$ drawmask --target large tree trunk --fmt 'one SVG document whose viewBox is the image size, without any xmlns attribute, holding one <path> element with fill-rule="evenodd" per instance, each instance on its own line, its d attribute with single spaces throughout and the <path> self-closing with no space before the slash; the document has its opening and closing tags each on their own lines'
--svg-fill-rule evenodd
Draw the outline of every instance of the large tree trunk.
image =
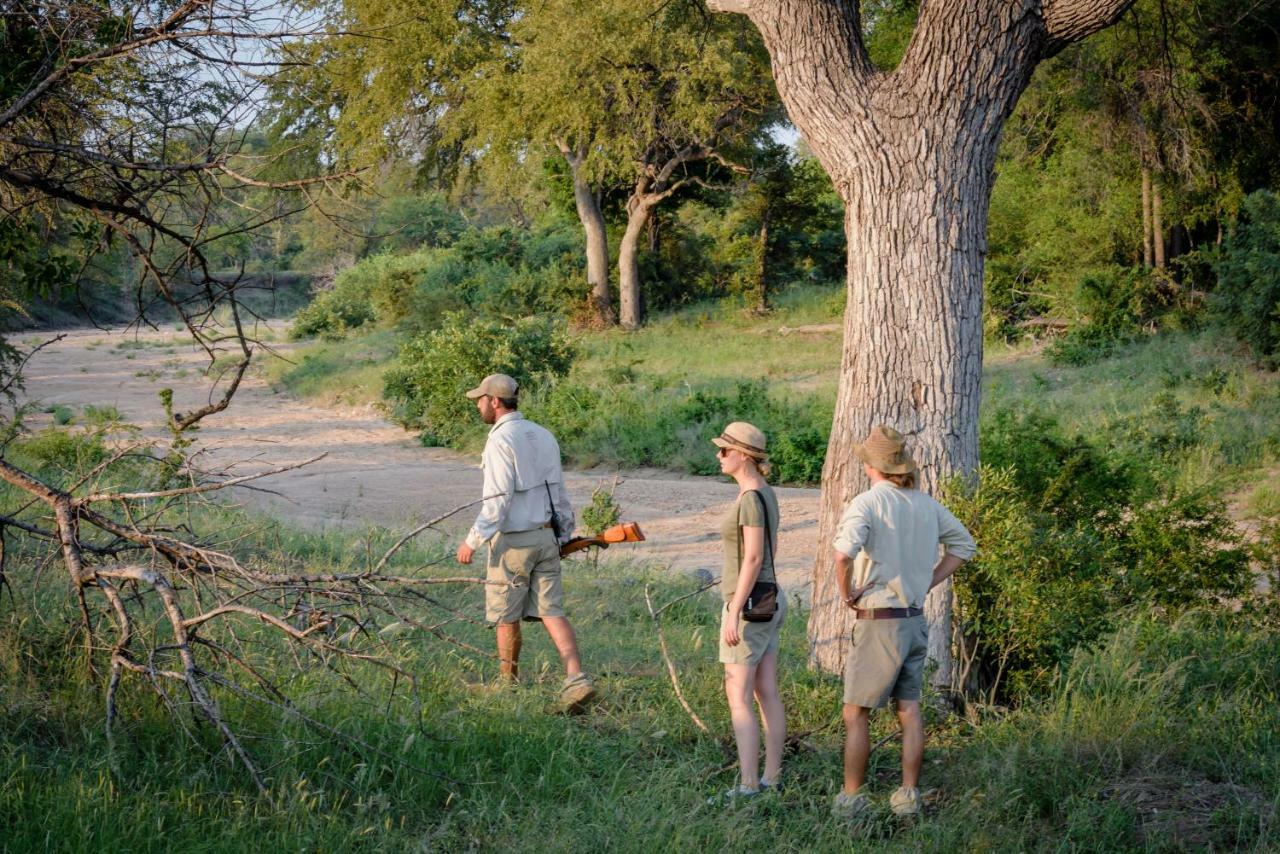
<svg viewBox="0 0 1280 854">
<path fill-rule="evenodd" d="M 812 663 L 838 672 L 847 652 L 852 618 L 837 595 L 830 544 L 843 507 L 867 483 L 851 449 L 874 424 L 889 424 L 904 432 L 921 467 L 922 488 L 932 491 L 951 476 L 971 477 L 978 463 L 977 426 L 982 360 L 982 281 L 988 208 L 998 136 L 1039 59 L 1116 19 L 1129 0 L 1061 0 L 1055 3 L 995 0 L 924 0 L 907 54 L 895 73 L 876 72 L 863 49 L 856 3 L 825 0 L 709 0 L 713 9 L 747 13 L 766 39 L 781 96 L 792 119 L 822 163 L 845 202 L 848 249 L 848 293 L 839 389 L 825 468 L 809 633 Z M 930 623 L 930 656 L 939 666 L 935 682 L 952 684 L 950 584 L 937 588 L 925 603 Z"/>
<path fill-rule="evenodd" d="M 588 297 L 594 323 L 601 326 L 610 325 L 614 322 L 609 285 L 609 261 L 606 226 L 596 193 L 586 178 L 583 167 L 585 152 L 575 151 L 562 141 L 558 145 L 569 167 L 573 185 L 576 209 L 585 234 L 586 246 L 587 278 L 590 290 Z"/>
<path fill-rule="evenodd" d="M 637 193 L 627 201 L 627 223 L 619 245 L 619 287 L 620 323 L 623 328 L 630 330 L 638 329 L 643 321 L 643 296 L 638 264 L 638 253 L 640 240 L 646 229 L 654 206 Z"/>
</svg>

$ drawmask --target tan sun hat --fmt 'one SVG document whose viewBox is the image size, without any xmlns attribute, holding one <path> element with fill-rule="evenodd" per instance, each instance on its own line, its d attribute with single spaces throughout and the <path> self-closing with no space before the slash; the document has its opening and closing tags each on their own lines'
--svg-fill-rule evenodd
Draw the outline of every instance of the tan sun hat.
<svg viewBox="0 0 1280 854">
<path fill-rule="evenodd" d="M 508 399 L 518 396 L 518 382 L 513 378 L 504 374 L 491 374 L 483 379 L 477 387 L 466 392 L 466 398 L 476 399 L 482 396 L 486 396 Z"/>
<path fill-rule="evenodd" d="M 725 427 L 721 435 L 711 440 L 718 448 L 736 449 L 758 460 L 768 460 L 766 435 L 752 424 L 745 422 L 733 422 Z"/>
<path fill-rule="evenodd" d="M 916 463 L 904 448 L 904 438 L 898 431 L 888 426 L 879 425 L 872 428 L 862 443 L 854 447 L 854 454 L 861 460 L 881 472 L 887 474 L 904 474 L 916 470 Z"/>
</svg>

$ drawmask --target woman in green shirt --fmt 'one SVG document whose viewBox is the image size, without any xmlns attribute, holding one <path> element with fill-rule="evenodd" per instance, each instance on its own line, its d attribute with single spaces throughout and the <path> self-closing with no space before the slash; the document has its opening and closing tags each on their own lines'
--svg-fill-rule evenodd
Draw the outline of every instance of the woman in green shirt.
<svg viewBox="0 0 1280 854">
<path fill-rule="evenodd" d="M 765 479 L 770 470 L 764 433 L 747 422 L 733 422 L 712 442 L 717 446 L 721 471 L 735 479 L 740 493 L 720 526 L 725 554 L 721 591 L 725 605 L 721 613 L 720 660 L 725 666 L 725 686 L 740 760 L 740 783 L 723 794 L 726 801 L 755 795 L 778 784 L 785 738 L 785 718 L 777 683 L 779 633 L 787 607 L 782 589 L 777 591 L 777 610 L 768 622 L 748 622 L 741 614 L 756 580 L 777 583 L 773 554 L 779 522 L 778 500 Z M 759 706 L 765 737 L 765 768 L 763 776 L 758 775 L 760 731 L 753 709 L 753 697 Z"/>
</svg>

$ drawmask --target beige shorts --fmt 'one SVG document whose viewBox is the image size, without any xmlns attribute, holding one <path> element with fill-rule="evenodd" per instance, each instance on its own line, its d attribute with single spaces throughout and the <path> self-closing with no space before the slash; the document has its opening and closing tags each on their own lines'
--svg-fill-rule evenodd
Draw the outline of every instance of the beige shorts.
<svg viewBox="0 0 1280 854">
<path fill-rule="evenodd" d="M 486 619 L 491 623 L 514 623 L 519 621 L 564 616 L 559 547 L 550 528 L 542 528 L 531 531 L 496 534 L 490 542 L 487 570 L 486 601 Z"/>
<path fill-rule="evenodd" d="M 891 697 L 898 700 L 916 701 L 920 699 L 928 641 L 928 624 L 923 615 L 901 619 L 857 620 L 854 624 L 851 647 L 845 665 L 843 703 L 868 708 L 884 707 Z"/>
<path fill-rule="evenodd" d="M 777 600 L 778 608 L 770 622 L 749 622 L 739 616 L 738 621 L 739 645 L 731 647 L 724 642 L 723 631 L 728 615 L 727 607 L 722 606 L 721 611 L 719 642 L 719 662 L 726 664 L 758 664 L 767 652 L 778 652 L 780 641 L 780 629 L 786 614 L 787 606 L 785 592 L 779 587 Z"/>
</svg>

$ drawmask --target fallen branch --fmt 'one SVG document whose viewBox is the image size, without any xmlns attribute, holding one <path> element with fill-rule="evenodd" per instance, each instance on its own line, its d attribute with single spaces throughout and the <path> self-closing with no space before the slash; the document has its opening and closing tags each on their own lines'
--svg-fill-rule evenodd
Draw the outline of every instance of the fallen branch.
<svg viewBox="0 0 1280 854">
<path fill-rule="evenodd" d="M 645 598 L 648 609 L 657 631 L 662 657 L 667 667 L 676 697 L 695 725 L 704 733 L 709 735 L 710 731 L 686 700 L 679 683 L 677 671 L 670 657 L 659 614 L 674 601 L 656 612 L 652 604 L 649 585 L 645 586 Z"/>
</svg>

